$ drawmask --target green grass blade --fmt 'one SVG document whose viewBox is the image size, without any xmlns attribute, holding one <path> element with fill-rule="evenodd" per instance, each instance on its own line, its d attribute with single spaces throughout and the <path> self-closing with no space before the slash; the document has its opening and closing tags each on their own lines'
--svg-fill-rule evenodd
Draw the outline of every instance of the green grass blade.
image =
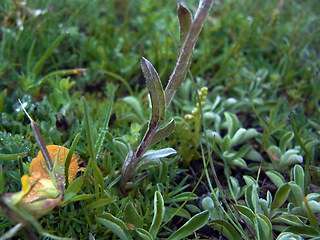
<svg viewBox="0 0 320 240">
<path fill-rule="evenodd" d="M 55 39 L 55 40 L 49 47 L 40 59 L 36 64 L 32 70 L 33 74 L 37 75 L 41 69 L 46 60 L 50 57 L 53 51 L 67 35 L 68 34 L 62 34 Z"/>
<path fill-rule="evenodd" d="M 64 169 L 65 173 L 65 179 L 66 189 L 68 188 L 69 180 L 68 182 L 69 168 L 71 162 L 72 156 L 76 146 L 77 146 L 79 140 L 81 135 L 81 133 L 78 133 L 74 139 L 69 151 L 69 152 L 66 158 L 65 163 Z"/>
<path fill-rule="evenodd" d="M 8 154 L 0 153 L 0 161 L 9 160 L 15 160 L 19 157 L 24 157 L 28 154 L 24 152 L 23 153 L 13 154 Z"/>
</svg>

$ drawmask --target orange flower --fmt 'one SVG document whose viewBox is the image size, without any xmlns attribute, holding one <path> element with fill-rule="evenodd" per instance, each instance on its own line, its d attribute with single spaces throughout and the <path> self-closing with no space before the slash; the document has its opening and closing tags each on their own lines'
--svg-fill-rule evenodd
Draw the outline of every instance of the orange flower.
<svg viewBox="0 0 320 240">
<path fill-rule="evenodd" d="M 50 179 L 50 177 L 48 173 L 48 169 L 45 160 L 41 151 L 40 150 L 37 156 L 37 157 L 33 159 L 30 165 L 30 175 L 36 179 Z M 55 161 L 58 152 L 59 150 L 58 160 L 60 165 L 61 164 L 63 168 L 66 159 L 69 152 L 69 149 L 66 148 L 61 146 L 55 145 L 48 145 L 46 147 L 53 162 Z M 76 160 L 75 154 L 73 154 L 70 164 L 69 169 L 68 181 L 70 182 L 73 180 L 77 173 L 78 169 L 78 164 Z"/>
<path fill-rule="evenodd" d="M 51 179 L 46 163 L 40 150 L 37 157 L 33 159 L 30 165 L 30 172 L 31 176 L 25 175 L 21 177 L 22 188 L 21 191 L 14 193 L 6 193 L 0 195 L 0 205 L 5 208 L 9 218 L 11 217 L 15 221 L 22 222 L 26 220 L 24 216 L 19 213 L 15 213 L 16 209 L 16 206 L 22 207 L 28 213 L 37 218 L 44 215 L 52 209 L 63 200 L 63 194 L 57 186 L 57 179 Z M 53 174 L 64 176 L 64 164 L 69 151 L 67 148 L 55 145 L 46 146 L 50 156 L 54 162 L 57 156 L 59 163 L 59 165 Z M 68 179 L 70 183 L 73 180 L 78 170 L 78 165 L 74 153 L 69 166 Z"/>
</svg>

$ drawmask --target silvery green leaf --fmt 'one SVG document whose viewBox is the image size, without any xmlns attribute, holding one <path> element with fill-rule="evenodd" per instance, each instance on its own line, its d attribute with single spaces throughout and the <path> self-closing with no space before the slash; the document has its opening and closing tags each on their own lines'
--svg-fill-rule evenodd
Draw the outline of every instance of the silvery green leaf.
<svg viewBox="0 0 320 240">
<path fill-rule="evenodd" d="M 303 157 L 301 155 L 295 154 L 297 153 L 296 149 L 290 149 L 283 155 L 281 159 L 280 164 L 281 167 L 285 167 L 291 165 L 304 162 L 303 161 Z"/>
<path fill-rule="evenodd" d="M 154 215 L 151 226 L 150 225 L 149 233 L 155 238 L 160 228 L 164 215 L 165 208 L 164 207 L 164 201 L 162 196 L 160 192 L 158 191 L 156 191 L 154 197 Z"/>
<path fill-rule="evenodd" d="M 320 213 L 320 203 L 314 200 L 310 200 L 312 201 L 308 201 L 308 204 L 311 210 L 314 214 Z"/>
<path fill-rule="evenodd" d="M 301 189 L 304 189 L 305 187 L 305 176 L 304 171 L 302 167 L 303 166 L 297 165 L 296 164 L 292 170 L 292 177 L 294 182 L 299 186 L 300 186 Z"/>
<path fill-rule="evenodd" d="M 98 216 L 100 217 L 96 217 L 96 220 L 116 235 L 122 240 L 128 240 L 132 239 L 123 221 L 118 218 L 117 218 L 109 213 L 103 213 L 105 214 Z"/>
<path fill-rule="evenodd" d="M 180 52 L 192 25 L 193 19 L 192 21 L 192 16 L 190 12 L 183 2 L 179 2 L 178 5 L 178 15 L 180 27 Z"/>
<path fill-rule="evenodd" d="M 226 107 L 227 107 L 235 105 L 238 101 L 234 98 L 230 98 L 226 99 L 223 103 L 225 108 Z"/>
<path fill-rule="evenodd" d="M 166 126 L 158 130 L 155 134 L 150 143 L 150 147 L 164 139 L 170 135 L 174 131 L 175 127 L 175 121 L 173 118 Z"/>
<path fill-rule="evenodd" d="M 269 219 L 265 215 L 261 214 L 257 213 L 259 214 L 256 214 L 257 219 L 259 224 L 259 231 L 260 239 L 272 240 L 273 238 L 272 224 L 271 223 Z"/>
<path fill-rule="evenodd" d="M 224 137 L 222 143 L 222 148 L 226 151 L 231 149 L 231 140 L 229 135 L 228 135 Z"/>
<path fill-rule="evenodd" d="M 282 214 L 277 217 L 273 218 L 272 221 L 274 223 L 279 223 L 283 224 L 284 223 L 291 226 L 303 226 L 304 224 L 299 217 L 292 214 L 284 213 L 286 214 Z"/>
<path fill-rule="evenodd" d="M 221 101 L 221 97 L 218 95 L 215 100 L 211 107 L 211 111 L 213 111 L 218 105 Z"/>
<path fill-rule="evenodd" d="M 204 211 L 200 213 L 199 213 L 194 216 L 189 220 L 181 227 L 172 234 L 168 239 L 169 240 L 179 240 L 184 238 L 191 234 L 203 226 L 207 223 L 210 217 L 210 212 L 208 211 Z"/>
<path fill-rule="evenodd" d="M 234 135 L 231 140 L 231 146 L 235 146 L 243 143 L 250 139 L 255 137 L 258 136 L 258 132 L 254 129 L 251 129 L 253 128 L 247 130 L 243 128 L 241 128 L 237 130 L 237 131 Z"/>
<path fill-rule="evenodd" d="M 291 192 L 290 197 L 293 199 L 289 202 L 293 202 L 296 205 L 303 208 L 304 202 L 303 198 L 304 194 L 301 188 L 297 184 L 293 182 L 289 182 L 290 188 L 291 188 Z"/>
<path fill-rule="evenodd" d="M 119 140 L 115 139 L 113 139 L 113 142 L 115 150 L 116 150 L 120 157 L 120 159 L 124 159 L 129 150 L 128 146 L 123 142 Z"/>
<path fill-rule="evenodd" d="M 276 240 L 302 240 L 303 238 L 298 235 L 297 235 L 293 233 L 284 232 L 282 233 L 278 236 Z"/>
<path fill-rule="evenodd" d="M 133 224 L 136 227 L 142 227 L 143 225 L 143 221 L 141 217 L 138 213 L 137 211 L 131 202 L 127 204 L 123 212 L 124 216 L 124 218 L 125 222 Z"/>
<path fill-rule="evenodd" d="M 308 201 L 315 200 L 319 201 L 320 199 L 320 193 L 311 193 L 307 195 L 306 198 Z"/>
<path fill-rule="evenodd" d="M 236 153 L 227 151 L 224 151 L 222 154 L 223 157 L 229 160 L 233 160 L 233 159 L 236 155 Z"/>
<path fill-rule="evenodd" d="M 250 186 L 251 185 L 256 185 L 256 179 L 255 179 L 251 176 L 244 175 L 243 178 L 246 183 L 246 185 Z"/>
<path fill-rule="evenodd" d="M 135 231 L 143 240 L 154 240 L 154 239 L 150 233 L 142 228 L 136 228 Z"/>
<path fill-rule="evenodd" d="M 283 135 L 280 140 L 279 146 L 282 152 L 285 152 L 287 146 L 289 142 L 293 139 L 294 135 L 293 132 L 287 132 L 284 134 Z"/>
<path fill-rule="evenodd" d="M 235 197 L 238 198 L 240 195 L 241 188 L 238 181 L 235 177 L 230 176 L 230 180 L 232 189 L 231 189 Z"/>
<path fill-rule="evenodd" d="M 276 187 L 280 188 L 282 185 L 286 183 L 285 179 L 284 178 L 279 172 L 275 171 L 267 171 L 266 174 L 270 179 L 276 186 Z"/>
<path fill-rule="evenodd" d="M 224 124 L 224 126 L 227 128 L 228 132 L 228 136 L 233 136 L 237 128 L 238 130 L 239 126 L 239 123 L 237 117 L 233 114 L 229 112 L 224 112 L 224 117 L 225 115 L 226 120 Z"/>
<path fill-rule="evenodd" d="M 151 100 L 152 106 L 152 116 L 150 122 L 150 126 L 160 126 L 162 123 L 164 119 L 165 111 L 165 104 L 164 93 L 162 85 L 159 77 L 157 72 L 152 65 L 148 60 L 142 57 L 140 63 L 141 61 L 141 66 L 142 70 L 149 92 Z"/>
<path fill-rule="evenodd" d="M 264 160 L 262 156 L 259 152 L 254 149 L 250 149 L 250 150 L 245 156 L 246 159 L 257 162 L 262 162 Z"/>
<path fill-rule="evenodd" d="M 127 96 L 122 99 L 122 101 L 128 104 L 134 111 L 139 117 L 141 122 L 145 122 L 145 118 L 143 109 L 141 103 L 136 97 L 132 96 Z"/>
<path fill-rule="evenodd" d="M 238 159 L 233 159 L 231 164 L 235 166 L 243 167 L 247 167 L 247 165 L 244 159 L 240 158 L 236 158 Z"/>
<path fill-rule="evenodd" d="M 234 146 L 239 144 L 245 134 L 247 130 L 243 128 L 238 129 L 237 131 L 231 139 L 231 146 Z"/>
<path fill-rule="evenodd" d="M 143 165 L 144 165 L 152 161 L 157 160 L 157 161 L 162 158 L 164 158 L 177 153 L 173 148 L 166 148 L 164 149 L 157 150 L 155 151 L 151 151 L 147 153 L 142 157 L 137 166 L 137 169 Z"/>
<path fill-rule="evenodd" d="M 287 183 L 283 185 L 277 190 L 277 191 L 274 198 L 271 209 L 272 211 L 281 207 L 287 199 L 290 191 L 290 187 L 288 183 Z"/>
</svg>

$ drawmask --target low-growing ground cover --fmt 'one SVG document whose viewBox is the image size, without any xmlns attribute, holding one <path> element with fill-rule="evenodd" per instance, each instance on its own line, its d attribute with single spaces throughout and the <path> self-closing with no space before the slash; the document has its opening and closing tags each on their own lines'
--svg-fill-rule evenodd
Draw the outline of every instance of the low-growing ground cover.
<svg viewBox="0 0 320 240">
<path fill-rule="evenodd" d="M 132 0 L 88 1 L 84 0 L 56 1 L 15 1 L 5 0 L 0 3 L 1 30 L 0 35 L 0 171 L 0 239 L 20 238 L 83 239 L 298 239 L 320 238 L 320 166 L 319 162 L 320 108 L 319 53 L 320 33 L 319 20 L 320 4 L 316 1 L 235 1 L 230 0 L 214 1 L 210 11 L 210 1 L 202 0 L 203 8 L 195 0 L 179 3 L 172 1 L 142 1 Z M 207 17 L 198 40 L 198 35 L 207 12 Z"/>
</svg>

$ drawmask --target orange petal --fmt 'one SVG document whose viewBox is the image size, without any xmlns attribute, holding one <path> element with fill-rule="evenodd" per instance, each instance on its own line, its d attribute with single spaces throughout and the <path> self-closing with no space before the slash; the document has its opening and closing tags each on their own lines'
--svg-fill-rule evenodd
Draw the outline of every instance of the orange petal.
<svg viewBox="0 0 320 240">
<path fill-rule="evenodd" d="M 48 173 L 48 169 L 46 163 L 46 162 L 41 151 L 40 150 L 37 156 L 37 157 L 33 159 L 30 165 L 30 173 L 32 177 L 37 178 L 43 178 L 50 179 L 50 177 Z M 49 145 L 47 146 L 46 146 L 53 163 L 55 160 L 58 152 L 60 148 L 60 151 L 58 157 L 59 162 L 60 164 L 64 164 L 66 158 L 70 150 L 66 148 L 61 146 L 55 145 Z M 73 154 L 70 164 L 69 169 L 69 183 L 73 180 L 77 173 L 78 169 L 78 164 L 76 160 L 75 154 Z"/>
</svg>

